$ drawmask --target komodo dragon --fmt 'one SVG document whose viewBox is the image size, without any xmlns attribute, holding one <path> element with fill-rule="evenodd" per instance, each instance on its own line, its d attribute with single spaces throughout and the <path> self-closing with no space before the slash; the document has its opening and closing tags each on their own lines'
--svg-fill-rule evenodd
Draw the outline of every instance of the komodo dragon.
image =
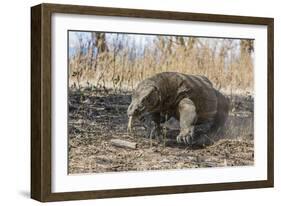
<svg viewBox="0 0 281 206">
<path fill-rule="evenodd" d="M 150 134 L 154 137 L 161 138 L 161 133 L 160 122 L 161 116 L 165 115 L 176 118 L 180 123 L 180 132 L 177 137 L 177 142 L 179 143 L 183 142 L 190 146 L 202 146 L 209 144 L 203 139 L 208 137 L 207 134 L 214 131 L 223 126 L 228 116 L 229 102 L 227 98 L 214 88 L 211 82 L 207 77 L 199 75 L 190 75 L 174 72 L 164 72 L 155 75 L 140 82 L 134 91 L 132 97 L 132 101 L 128 108 L 127 113 L 129 119 L 128 124 L 128 130 L 131 130 L 133 120 L 137 118 L 139 119 L 145 116 L 150 116 L 152 124 L 151 132 Z"/>
</svg>

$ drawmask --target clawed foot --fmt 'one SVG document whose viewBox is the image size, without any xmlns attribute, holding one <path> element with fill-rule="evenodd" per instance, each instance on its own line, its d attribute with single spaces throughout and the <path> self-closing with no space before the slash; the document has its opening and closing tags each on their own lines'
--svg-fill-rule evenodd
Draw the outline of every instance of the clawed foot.
<svg viewBox="0 0 281 206">
<path fill-rule="evenodd" d="M 183 136 L 180 133 L 177 137 L 177 141 L 178 143 L 182 143 L 183 142 L 184 144 L 194 148 L 204 148 L 204 147 L 212 145 L 214 143 L 212 139 L 207 136 L 206 134 L 194 137 L 194 136 L 187 135 Z"/>
<path fill-rule="evenodd" d="M 183 135 L 179 134 L 176 139 L 179 144 L 183 143 L 182 142 L 187 145 L 192 145 L 192 137 L 189 135 Z"/>
<path fill-rule="evenodd" d="M 194 128 L 195 127 L 190 127 L 192 128 L 186 129 L 184 130 L 180 132 L 180 133 L 177 137 L 176 139 L 178 143 L 182 143 L 182 142 L 187 145 L 191 145 L 190 146 L 193 144 Z"/>
</svg>

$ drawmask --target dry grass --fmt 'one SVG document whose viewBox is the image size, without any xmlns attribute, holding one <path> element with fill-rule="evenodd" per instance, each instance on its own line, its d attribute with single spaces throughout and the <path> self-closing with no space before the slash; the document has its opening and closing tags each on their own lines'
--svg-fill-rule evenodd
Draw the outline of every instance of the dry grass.
<svg viewBox="0 0 281 206">
<path fill-rule="evenodd" d="M 130 90 L 134 88 L 138 82 L 157 73 L 168 71 L 175 71 L 190 74 L 201 74 L 207 76 L 214 84 L 216 88 L 229 91 L 236 90 L 246 90 L 251 92 L 253 87 L 253 51 L 252 47 L 253 41 L 249 40 L 216 39 L 206 38 L 163 36 L 155 36 L 148 42 L 136 43 L 136 38 L 132 38 L 132 35 L 120 34 L 111 34 L 111 41 L 107 41 L 105 37 L 98 39 L 97 34 L 92 32 L 92 39 L 87 43 L 80 42 L 76 48 L 76 54 L 70 57 L 69 61 L 70 85 L 74 87 L 81 87 L 92 86 L 106 88 L 113 88 L 117 91 Z M 146 39 L 145 35 L 137 38 Z M 95 49 L 96 53 L 92 53 Z"/>
</svg>

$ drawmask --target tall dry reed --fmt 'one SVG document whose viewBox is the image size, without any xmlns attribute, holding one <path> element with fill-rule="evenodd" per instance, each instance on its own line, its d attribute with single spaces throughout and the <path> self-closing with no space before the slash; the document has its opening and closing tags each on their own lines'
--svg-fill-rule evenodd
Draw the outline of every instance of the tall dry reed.
<svg viewBox="0 0 281 206">
<path fill-rule="evenodd" d="M 150 37 L 150 42 L 136 42 L 136 39 L 145 38 L 145 37 L 134 38 L 133 35 L 121 34 L 108 34 L 92 32 L 91 39 L 83 43 L 83 39 L 81 37 L 76 46 L 74 54 L 69 57 L 69 85 L 78 88 L 89 86 L 93 87 L 108 88 L 112 88 L 116 91 L 131 90 L 135 87 L 138 82 L 157 73 L 168 71 L 174 71 L 189 74 L 198 74 L 207 76 L 214 84 L 216 88 L 229 91 L 238 90 L 246 90 L 251 92 L 253 88 L 253 78 L 254 70 L 253 59 L 254 53 L 252 40 L 215 39 L 211 38 L 182 37 L 174 36 L 158 36 Z M 111 37 L 110 41 L 106 38 Z"/>
</svg>

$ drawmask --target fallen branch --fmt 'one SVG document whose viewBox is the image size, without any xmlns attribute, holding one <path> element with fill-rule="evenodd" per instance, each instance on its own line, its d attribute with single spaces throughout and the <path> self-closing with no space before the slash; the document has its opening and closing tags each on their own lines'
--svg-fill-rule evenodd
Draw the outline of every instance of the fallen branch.
<svg viewBox="0 0 281 206">
<path fill-rule="evenodd" d="M 112 145 L 119 147 L 125 148 L 136 149 L 137 147 L 137 143 L 135 143 L 123 140 L 117 139 L 112 139 L 111 141 Z"/>
</svg>

